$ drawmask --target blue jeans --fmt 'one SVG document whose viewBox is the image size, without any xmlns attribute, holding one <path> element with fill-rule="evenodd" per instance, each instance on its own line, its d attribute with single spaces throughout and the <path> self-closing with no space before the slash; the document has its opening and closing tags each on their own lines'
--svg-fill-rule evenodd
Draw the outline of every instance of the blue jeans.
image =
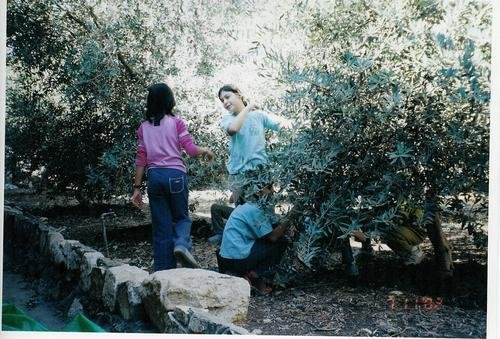
<svg viewBox="0 0 500 339">
<path fill-rule="evenodd" d="M 220 273 L 230 272 L 238 276 L 242 276 L 249 271 L 253 270 L 260 276 L 272 282 L 275 271 L 275 266 L 278 265 L 285 251 L 288 244 L 284 237 L 275 242 L 271 242 L 265 238 L 258 238 L 255 242 L 251 249 L 249 256 L 243 259 L 229 259 L 221 257 L 218 250 L 216 253 L 218 262 L 219 270 Z"/>
<path fill-rule="evenodd" d="M 173 252 L 175 246 L 182 246 L 190 251 L 192 246 L 190 234 L 192 221 L 189 216 L 188 205 L 188 186 L 186 174 L 180 170 L 167 168 L 153 168 L 148 170 L 148 182 L 147 189 L 151 213 L 153 232 L 153 257 L 154 261 L 153 266 L 154 271 L 176 268 L 176 261 Z"/>
<path fill-rule="evenodd" d="M 234 209 L 234 208 L 226 205 L 220 204 L 212 204 L 210 208 L 212 229 L 214 233 L 222 235 L 227 220 Z"/>
</svg>

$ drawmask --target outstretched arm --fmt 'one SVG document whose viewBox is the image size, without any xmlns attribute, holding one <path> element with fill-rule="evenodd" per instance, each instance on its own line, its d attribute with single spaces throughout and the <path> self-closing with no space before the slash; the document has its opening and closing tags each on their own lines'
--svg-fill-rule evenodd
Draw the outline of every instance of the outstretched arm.
<svg viewBox="0 0 500 339">
<path fill-rule="evenodd" d="M 275 242 L 282 237 L 295 218 L 297 218 L 299 214 L 298 207 L 294 206 L 285 219 L 276 227 L 270 233 L 266 235 L 267 239 L 272 242 Z"/>
<path fill-rule="evenodd" d="M 270 113 L 266 113 L 265 115 L 264 113 L 264 127 L 275 131 L 282 129 L 290 130 L 292 127 L 292 122 L 286 118 L 285 117 Z"/>
<path fill-rule="evenodd" d="M 215 155 L 209 148 L 197 146 L 194 141 L 188 130 L 187 126 L 182 119 L 177 119 L 177 129 L 179 136 L 179 143 L 182 149 L 184 149 L 188 155 L 192 157 L 203 156 L 210 162 L 214 160 Z"/>
<path fill-rule="evenodd" d="M 211 162 L 215 159 L 215 155 L 209 148 L 203 147 L 198 147 L 198 151 L 196 156 L 202 156 L 206 158 L 209 162 Z"/>
</svg>

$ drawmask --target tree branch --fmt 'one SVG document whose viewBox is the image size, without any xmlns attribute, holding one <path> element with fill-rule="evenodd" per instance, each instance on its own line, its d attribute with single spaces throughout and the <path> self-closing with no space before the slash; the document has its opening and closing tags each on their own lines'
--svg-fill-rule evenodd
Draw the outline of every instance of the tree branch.
<svg viewBox="0 0 500 339">
<path fill-rule="evenodd" d="M 117 51 L 117 57 L 121 65 L 123 66 L 130 77 L 135 80 L 140 80 L 136 73 L 132 68 L 126 61 L 121 51 Z M 92 18 L 94 23 L 95 23 L 96 27 L 100 29 L 101 25 L 99 19 L 94 12 L 92 7 L 88 8 L 89 13 Z"/>
<path fill-rule="evenodd" d="M 133 80 L 137 81 L 141 81 L 136 72 L 132 68 L 126 61 L 121 51 L 117 51 L 116 55 L 121 65 L 125 68 L 126 72 Z M 67 10 L 64 15 L 68 17 L 71 20 L 75 22 L 83 28 L 89 33 L 91 33 L 91 31 L 84 21 L 78 18 L 69 12 Z M 101 29 L 101 25 L 99 19 L 94 12 L 92 8 L 87 8 L 90 15 L 94 23 L 98 29 Z M 60 5 L 59 8 L 64 10 Z M 111 39 L 107 36 L 106 37 L 107 39 Z"/>
</svg>

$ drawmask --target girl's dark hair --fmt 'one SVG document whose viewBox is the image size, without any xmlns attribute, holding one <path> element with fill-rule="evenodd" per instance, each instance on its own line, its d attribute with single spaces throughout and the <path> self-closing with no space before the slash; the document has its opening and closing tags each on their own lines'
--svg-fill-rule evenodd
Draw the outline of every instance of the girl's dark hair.
<svg viewBox="0 0 500 339">
<path fill-rule="evenodd" d="M 220 100 L 220 96 L 223 91 L 230 92 L 232 92 L 238 94 L 242 97 L 243 104 L 246 106 L 247 104 L 246 100 L 244 99 L 240 89 L 234 85 L 232 84 L 225 84 L 219 89 L 218 93 L 218 97 Z"/>
<path fill-rule="evenodd" d="M 147 103 L 146 118 L 149 122 L 154 123 L 155 127 L 159 125 L 161 120 L 166 114 L 173 116 L 172 110 L 176 103 L 174 97 L 173 93 L 169 86 L 164 83 L 156 83 L 158 84 L 151 85 L 148 89 Z"/>
</svg>

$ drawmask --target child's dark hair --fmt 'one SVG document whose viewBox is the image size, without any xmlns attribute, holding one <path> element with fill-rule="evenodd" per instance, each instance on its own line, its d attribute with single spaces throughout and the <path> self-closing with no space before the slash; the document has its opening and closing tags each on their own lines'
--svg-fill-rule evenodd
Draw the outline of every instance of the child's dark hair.
<svg viewBox="0 0 500 339">
<path fill-rule="evenodd" d="M 244 191 L 242 191 L 247 194 L 251 192 L 245 192 L 245 188 L 250 191 L 253 189 L 257 188 L 257 190 L 250 193 L 254 193 L 251 196 L 253 200 L 260 200 L 262 196 L 262 192 L 264 189 L 268 189 L 272 191 L 274 187 L 274 183 L 270 182 L 264 183 L 265 182 L 261 182 L 256 185 L 256 187 L 248 184 L 248 187 L 244 187 Z M 242 194 L 243 197 L 243 192 Z"/>
<path fill-rule="evenodd" d="M 230 92 L 232 92 L 238 94 L 242 97 L 243 104 L 246 106 L 247 105 L 247 101 L 244 99 L 240 89 L 234 85 L 232 84 L 225 84 L 219 89 L 218 93 L 218 97 L 220 100 L 220 96 L 223 91 Z"/>
<path fill-rule="evenodd" d="M 164 83 L 156 83 L 158 84 L 151 85 L 148 89 L 147 103 L 146 118 L 149 122 L 154 123 L 155 127 L 159 125 L 161 120 L 166 114 L 173 116 L 172 110 L 176 103 L 174 97 L 173 93 L 169 86 Z"/>
</svg>

